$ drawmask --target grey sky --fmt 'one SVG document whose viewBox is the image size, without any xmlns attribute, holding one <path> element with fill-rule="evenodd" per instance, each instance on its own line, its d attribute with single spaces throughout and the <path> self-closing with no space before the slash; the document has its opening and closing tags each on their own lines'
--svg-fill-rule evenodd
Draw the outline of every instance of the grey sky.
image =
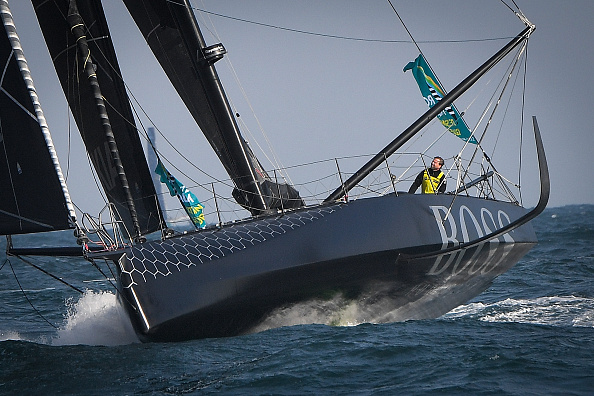
<svg viewBox="0 0 594 396">
<path fill-rule="evenodd" d="M 319 159 L 377 152 L 424 112 L 425 105 L 410 73 L 402 73 L 403 66 L 419 54 L 413 44 L 355 41 L 309 35 L 271 28 L 206 14 L 198 14 L 207 21 L 203 32 L 208 43 L 219 42 L 211 33 L 217 34 L 229 52 L 228 57 L 249 100 L 249 106 L 235 83 L 232 71 L 226 63 L 218 62 L 217 67 L 229 97 L 245 122 L 244 133 L 251 142 L 250 130 L 264 146 L 258 124 L 264 129 L 283 165 L 288 166 Z M 594 1 L 568 1 L 517 0 L 517 4 L 537 28 L 529 44 L 526 106 L 527 124 L 531 115 L 537 115 L 548 157 L 552 184 L 550 206 L 594 202 L 594 187 L 589 174 L 594 140 L 590 124 L 592 81 L 589 72 L 594 60 L 592 54 Z M 392 1 L 447 90 L 452 88 L 504 44 L 506 40 L 441 45 L 421 42 L 428 40 L 463 40 L 513 36 L 524 28 L 520 21 L 498 0 L 410 1 Z M 234 17 L 288 28 L 339 36 L 384 40 L 407 40 L 408 36 L 386 0 L 369 1 L 204 0 L 191 2 L 194 7 Z M 104 2 L 124 78 L 160 130 L 165 133 L 200 167 L 220 177 L 226 177 L 214 155 L 163 75 L 122 4 L 112 0 Z M 67 108 L 29 1 L 11 0 L 10 4 L 21 41 L 64 169 L 68 167 Z M 75 204 L 87 201 L 95 205 L 88 187 L 76 188 L 93 182 L 74 161 L 86 161 L 83 155 L 72 156 L 68 181 Z M 527 206 L 535 205 L 538 190 L 525 196 Z M 82 146 L 73 126 L 73 150 Z M 464 108 L 473 98 L 457 101 L 458 108 Z M 521 181 L 528 187 L 535 181 L 530 177 Z M 439 155 L 441 150 L 436 149 L 429 154 Z"/>
</svg>

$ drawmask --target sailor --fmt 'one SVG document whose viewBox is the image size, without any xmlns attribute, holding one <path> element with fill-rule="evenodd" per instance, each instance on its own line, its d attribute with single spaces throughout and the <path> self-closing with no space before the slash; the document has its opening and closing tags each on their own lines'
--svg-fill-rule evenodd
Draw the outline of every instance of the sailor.
<svg viewBox="0 0 594 396">
<path fill-rule="evenodd" d="M 413 194 L 415 193 L 419 186 L 422 186 L 422 194 L 431 194 L 444 193 L 446 188 L 446 183 L 445 176 L 441 169 L 444 164 L 444 159 L 438 156 L 433 159 L 430 167 L 420 172 L 411 186 L 408 193 Z"/>
</svg>

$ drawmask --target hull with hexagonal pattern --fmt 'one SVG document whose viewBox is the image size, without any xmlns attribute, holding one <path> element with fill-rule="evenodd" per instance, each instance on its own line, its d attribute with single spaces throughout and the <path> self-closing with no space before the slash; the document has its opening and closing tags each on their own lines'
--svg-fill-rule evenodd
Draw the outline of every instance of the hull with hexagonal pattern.
<svg viewBox="0 0 594 396">
<path fill-rule="evenodd" d="M 357 313 L 349 319 L 349 323 L 386 322 L 437 317 L 474 297 L 487 288 L 495 277 L 509 269 L 537 242 L 531 224 L 525 224 L 498 237 L 465 247 L 468 241 L 478 240 L 524 216 L 527 211 L 517 205 L 474 198 L 431 195 L 393 195 L 301 209 L 275 216 L 256 218 L 226 226 L 133 246 L 119 260 L 122 299 L 141 338 L 152 341 L 173 341 L 196 338 L 230 336 L 261 330 L 269 317 L 298 304 L 317 303 L 323 313 L 310 320 L 304 315 L 268 326 L 325 321 L 331 323 L 340 309 L 347 305 L 357 306 Z M 333 305 L 323 303 L 337 298 L 343 302 Z"/>
</svg>

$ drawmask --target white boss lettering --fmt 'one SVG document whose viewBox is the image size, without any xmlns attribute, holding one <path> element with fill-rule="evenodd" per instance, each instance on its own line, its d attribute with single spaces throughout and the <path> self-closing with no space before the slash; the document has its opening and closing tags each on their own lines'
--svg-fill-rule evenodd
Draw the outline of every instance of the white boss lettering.
<svg viewBox="0 0 594 396">
<path fill-rule="evenodd" d="M 429 206 L 433 213 L 442 243 L 442 249 L 458 245 L 484 236 L 512 222 L 506 212 L 499 210 L 497 214 L 497 225 L 494 216 L 487 208 L 481 208 L 479 218 L 474 214 L 472 210 L 465 205 L 461 205 L 456 216 L 446 206 Z M 428 274 L 437 275 L 452 267 L 451 271 L 452 275 L 457 275 L 466 270 L 472 275 L 480 271 L 484 274 L 494 269 L 510 253 L 512 246 L 504 246 L 503 251 L 498 248 L 490 250 L 486 259 L 479 260 L 479 256 L 486 245 L 479 245 L 469 259 L 465 261 L 462 268 L 458 268 L 464 257 L 466 249 L 452 253 L 438 256 Z M 493 239 L 489 243 L 499 244 L 502 240 L 506 242 L 514 242 L 513 238 L 507 233 L 501 237 Z M 445 255 L 449 256 L 446 262 L 441 263 Z"/>
</svg>

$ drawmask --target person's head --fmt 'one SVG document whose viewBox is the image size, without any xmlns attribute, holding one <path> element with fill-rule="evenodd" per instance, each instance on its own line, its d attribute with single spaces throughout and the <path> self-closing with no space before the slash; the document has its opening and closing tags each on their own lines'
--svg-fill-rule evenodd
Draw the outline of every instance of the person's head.
<svg viewBox="0 0 594 396">
<path fill-rule="evenodd" d="M 444 165 L 444 159 L 438 156 L 436 158 L 435 156 L 431 164 L 431 168 L 434 170 L 440 170 L 443 165 Z"/>
</svg>

